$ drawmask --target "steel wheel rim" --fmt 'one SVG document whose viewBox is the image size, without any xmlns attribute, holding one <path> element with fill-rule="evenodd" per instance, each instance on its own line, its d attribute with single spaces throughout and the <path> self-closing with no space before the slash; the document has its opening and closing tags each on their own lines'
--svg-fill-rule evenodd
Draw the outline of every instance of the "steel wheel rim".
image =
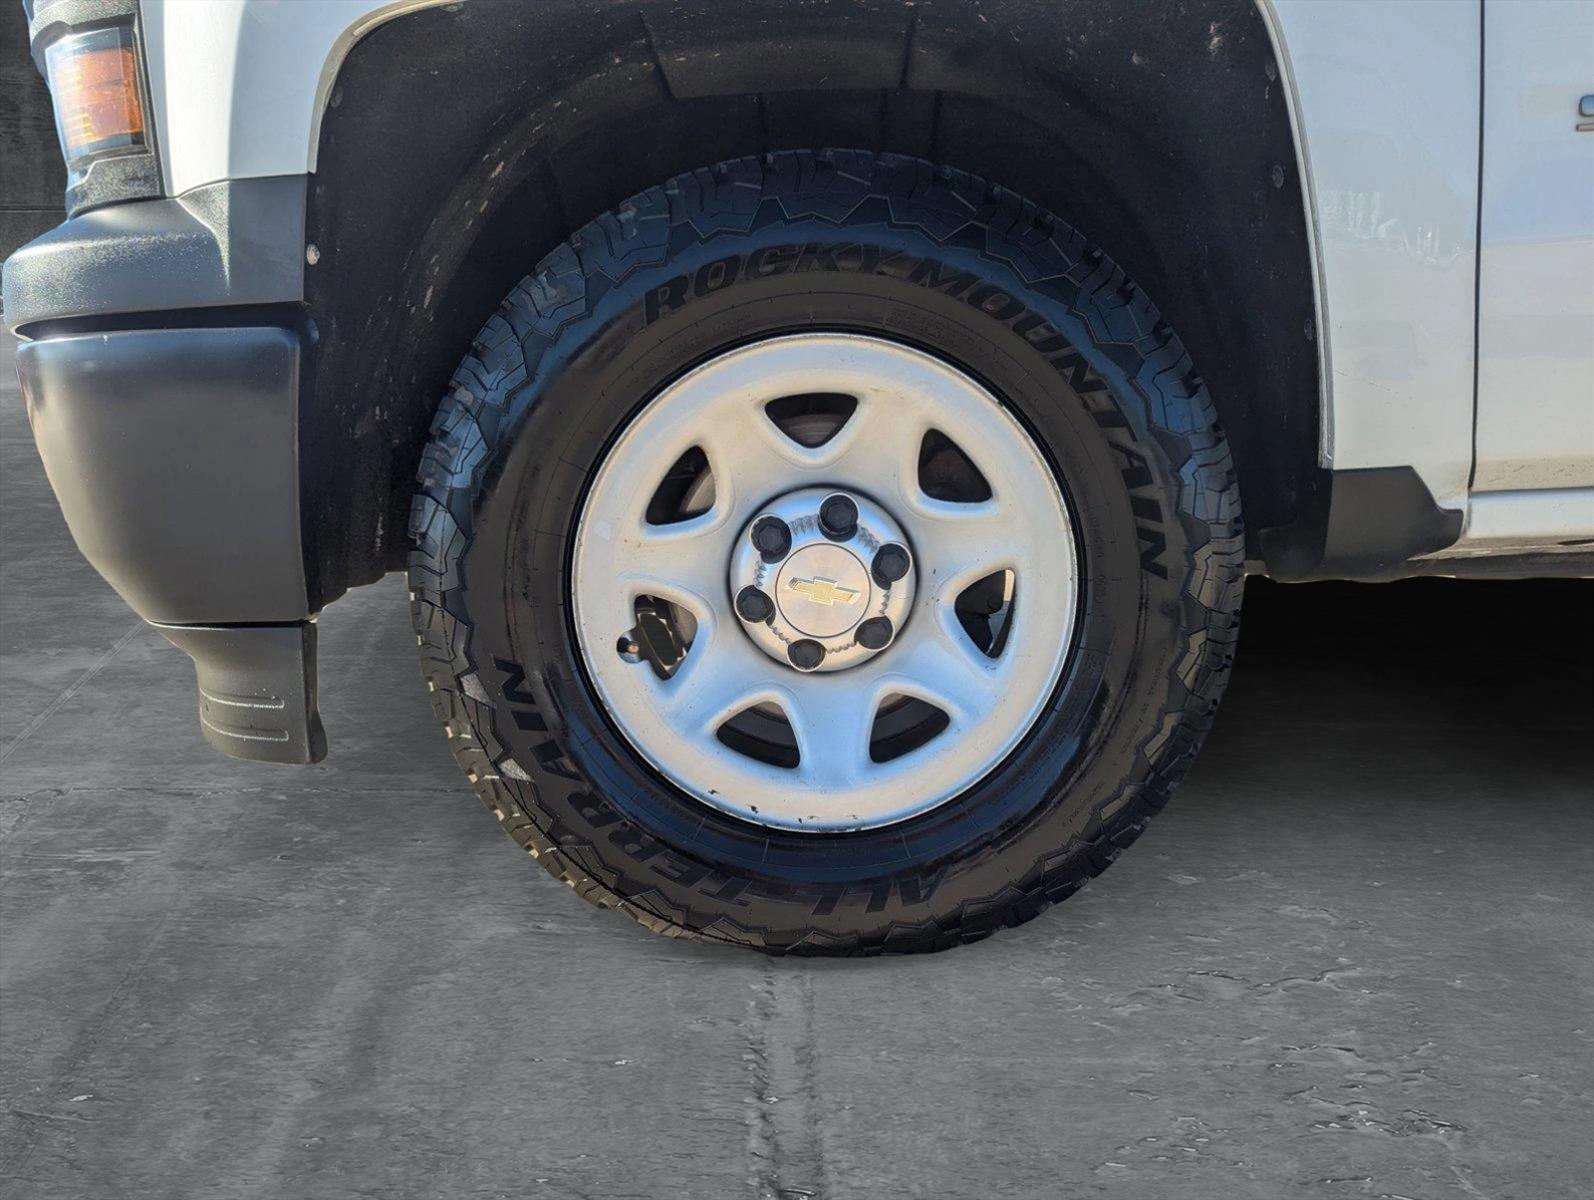
<svg viewBox="0 0 1594 1200">
<path fill-rule="evenodd" d="M 850 334 L 800 334 L 771 338 L 721 354 L 665 388 L 632 419 L 603 459 L 582 504 L 572 561 L 571 598 L 582 662 L 610 718 L 631 746 L 674 786 L 719 811 L 768 827 L 819 832 L 869 829 L 917 817 L 965 793 L 1016 749 L 1051 700 L 1069 653 L 1079 589 L 1076 547 L 1065 495 L 1043 454 L 1019 421 L 973 378 L 922 351 L 884 339 Z M 760 649 L 736 611 L 728 564 L 760 512 L 804 488 L 847 492 L 884 509 L 907 535 L 918 572 L 911 607 L 890 645 L 863 662 L 828 674 L 802 673 Z M 621 651 L 640 596 L 659 597 L 689 613 L 697 626 L 688 652 L 668 679 Z M 1010 571 L 1017 585 L 1001 652 L 992 658 L 971 640 L 953 607 L 971 584 L 998 571 Z M 650 524 L 646 506 L 671 464 L 696 447 L 712 471 L 714 499 L 707 511 L 673 524 Z M 918 455 L 931 429 L 953 441 L 989 485 L 990 498 L 970 503 L 936 498 L 921 487 Z M 870 756 L 876 714 L 891 697 L 907 697 L 941 710 L 948 724 L 922 745 L 881 763 Z M 786 396 L 848 395 L 857 405 L 832 437 L 817 446 L 799 445 L 776 426 L 765 406 Z M 719 739 L 726 721 L 759 705 L 783 715 L 796 744 L 797 765 L 784 767 L 753 758 Z"/>
</svg>

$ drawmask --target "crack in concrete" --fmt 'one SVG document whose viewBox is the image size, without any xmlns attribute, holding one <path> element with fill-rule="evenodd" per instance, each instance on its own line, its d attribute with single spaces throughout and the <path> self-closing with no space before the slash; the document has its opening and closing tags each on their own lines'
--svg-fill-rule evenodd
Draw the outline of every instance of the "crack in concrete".
<svg viewBox="0 0 1594 1200">
<path fill-rule="evenodd" d="M 9 758 L 28 738 L 48 721 L 51 717 L 109 664 L 125 646 L 146 627 L 145 622 L 139 620 L 113 644 L 111 648 L 86 669 L 16 735 L 0 754 L 0 764 Z"/>
<path fill-rule="evenodd" d="M 768 1100 L 770 1093 L 768 1042 L 774 1005 L 775 978 L 772 968 L 766 966 L 760 980 L 753 986 L 754 992 L 746 1038 L 747 1045 L 743 1056 L 751 1076 L 751 1093 L 748 1105 L 748 1153 L 752 1172 L 750 1182 L 757 1200 L 776 1200 L 779 1195 L 780 1146 Z"/>
<path fill-rule="evenodd" d="M 813 989 L 810 973 L 767 965 L 753 989 L 744 1055 L 752 1081 L 747 1120 L 751 1184 L 756 1200 L 824 1200 L 829 1194 L 820 1128 L 821 1104 L 818 1091 Z"/>
</svg>

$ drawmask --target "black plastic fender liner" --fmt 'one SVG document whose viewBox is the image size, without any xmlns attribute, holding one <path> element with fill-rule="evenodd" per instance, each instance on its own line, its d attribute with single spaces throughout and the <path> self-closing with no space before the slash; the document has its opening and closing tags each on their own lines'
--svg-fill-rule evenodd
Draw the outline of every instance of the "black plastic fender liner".
<svg viewBox="0 0 1594 1200">
<path fill-rule="evenodd" d="M 197 678 L 199 719 L 204 737 L 215 749 L 237 759 L 288 764 L 319 763 L 327 754 L 327 740 L 318 709 L 316 663 L 316 627 L 312 622 L 271 626 L 179 626 L 155 624 L 154 628 L 193 659 Z"/>
<path fill-rule="evenodd" d="M 325 599 L 401 565 L 413 476 L 439 399 L 483 319 L 529 267 L 581 225 L 663 178 L 744 155 L 826 148 L 905 154 L 968 171 L 1047 205 L 1103 247 L 1156 303 L 1198 360 L 1234 454 L 1248 521 L 1258 528 L 1296 522 L 1318 464 L 1317 322 L 1299 165 L 1271 41 L 1253 0 L 1057 0 L 945 0 L 909 6 L 894 0 L 756 0 L 691 6 L 659 0 L 475 0 L 403 13 L 355 43 L 339 71 L 322 126 L 305 230 L 321 256 L 306 272 L 306 298 L 322 335 L 310 363 L 317 403 L 305 407 L 304 499 L 319 558 L 309 569 Z"/>
</svg>

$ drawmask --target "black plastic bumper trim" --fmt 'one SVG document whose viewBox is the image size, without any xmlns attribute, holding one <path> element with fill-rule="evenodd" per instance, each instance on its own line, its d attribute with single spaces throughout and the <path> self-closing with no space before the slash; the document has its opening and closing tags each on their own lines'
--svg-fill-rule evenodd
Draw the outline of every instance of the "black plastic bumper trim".
<svg viewBox="0 0 1594 1200">
<path fill-rule="evenodd" d="M 1406 562 L 1452 546 L 1461 535 L 1464 513 L 1440 507 L 1415 469 L 1409 466 L 1321 471 L 1321 480 L 1299 522 L 1260 531 L 1259 542 L 1269 577 L 1290 583 L 1318 579 L 1374 579 L 1398 576 Z"/>
<path fill-rule="evenodd" d="M 27 337 L 28 326 L 65 318 L 303 301 L 305 264 L 304 225 L 306 176 L 290 175 L 228 181 L 193 189 L 179 197 L 110 205 L 74 217 L 15 252 L 5 263 L 0 287 L 7 327 Z"/>
<path fill-rule="evenodd" d="M 155 628 L 193 660 L 197 676 L 199 720 L 204 738 L 216 749 L 233 758 L 298 765 L 319 762 L 326 757 L 327 740 L 318 709 L 316 666 L 316 626 L 306 623 L 275 626 L 180 626 L 155 624 Z"/>
<path fill-rule="evenodd" d="M 18 373 L 38 449 L 72 534 L 83 554 L 139 614 L 152 621 L 176 625 L 298 622 L 310 616 L 300 524 L 297 435 L 301 348 L 299 336 L 283 328 L 160 329 L 66 336 L 24 343 L 17 350 Z"/>
</svg>

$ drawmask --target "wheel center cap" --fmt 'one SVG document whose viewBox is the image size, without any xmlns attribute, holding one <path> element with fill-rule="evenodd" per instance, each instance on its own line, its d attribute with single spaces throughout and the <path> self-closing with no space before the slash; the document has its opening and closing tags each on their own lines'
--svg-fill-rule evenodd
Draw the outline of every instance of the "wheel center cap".
<svg viewBox="0 0 1594 1200">
<path fill-rule="evenodd" d="M 873 588 L 867 569 L 854 553 L 838 545 L 814 544 L 797 551 L 780 567 L 775 584 L 774 597 L 781 616 L 798 630 L 810 637 L 825 639 L 837 637 L 849 630 L 861 620 L 868 608 Z"/>
<path fill-rule="evenodd" d="M 739 624 L 770 657 L 804 672 L 831 672 L 851 667 L 885 650 L 894 641 L 911 609 L 917 571 L 901 528 L 883 508 L 857 493 L 833 488 L 803 488 L 774 499 L 749 520 L 732 553 L 729 568 L 730 591 Z"/>
</svg>

